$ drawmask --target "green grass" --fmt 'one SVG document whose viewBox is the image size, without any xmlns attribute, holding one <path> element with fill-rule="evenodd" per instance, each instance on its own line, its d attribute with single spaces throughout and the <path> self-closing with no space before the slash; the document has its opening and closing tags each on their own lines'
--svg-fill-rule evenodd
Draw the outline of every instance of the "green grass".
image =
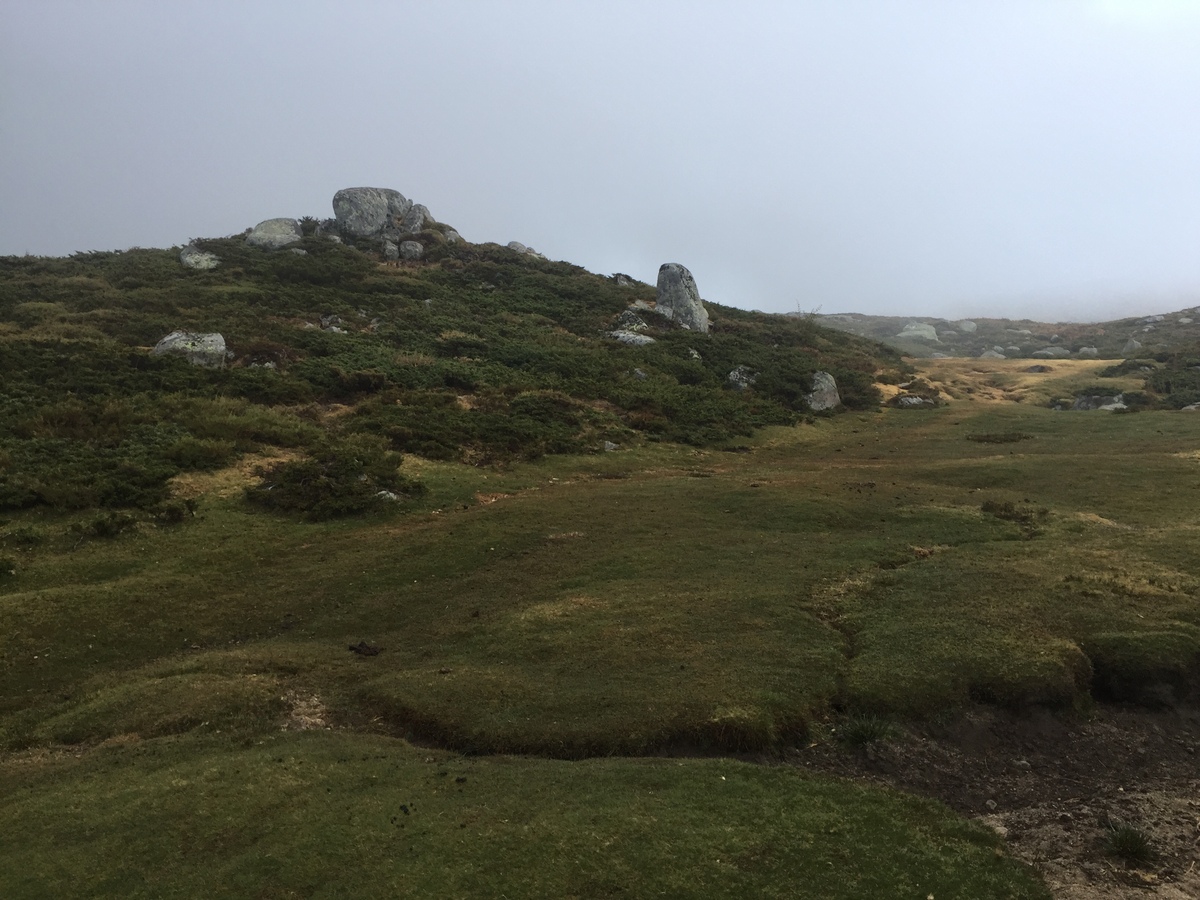
<svg viewBox="0 0 1200 900">
<path fill-rule="evenodd" d="M 718 307 L 699 364 L 687 352 L 701 336 L 669 331 L 648 351 L 608 346 L 598 329 L 633 296 L 572 266 L 521 261 L 494 247 L 439 251 L 431 268 L 382 271 L 349 250 L 316 250 L 311 259 L 252 253 L 232 241 L 212 243 L 230 264 L 212 274 L 181 273 L 165 251 L 97 254 L 67 261 L 0 260 L 0 355 L 5 421 L 0 433 L 0 800 L 0 892 L 5 896 L 403 895 L 688 896 L 1046 896 L 984 837 L 937 806 L 777 768 L 713 760 L 613 758 L 663 753 L 773 753 L 841 721 L 858 742 L 879 739 L 879 723 L 946 715 L 975 703 L 1083 708 L 1094 698 L 1163 703 L 1194 693 L 1200 680 L 1200 580 L 1193 572 L 1200 451 L 1190 414 L 1155 411 L 1119 416 L 960 401 L 917 415 L 859 410 L 793 427 L 807 372 L 829 361 L 853 404 L 870 406 L 870 345 Z M 197 326 L 228 316 L 227 336 L 245 361 L 275 361 L 279 368 L 203 373 L 135 350 L 176 326 Z M 320 523 L 246 504 L 249 460 L 263 458 L 295 492 L 270 506 L 369 513 Z M 336 733 L 281 734 L 299 702 L 312 702 Z M 395 452 L 407 453 L 399 472 L 423 486 L 400 504 L 371 504 L 377 484 L 398 486 Z M 756 396 L 725 391 L 722 373 L 746 360 L 764 373 Z M 299 326 L 331 311 L 356 325 L 344 336 Z M 347 649 L 363 640 L 382 649 L 368 658 Z M 588 452 L 611 437 L 619 452 Z"/>
<path fill-rule="evenodd" d="M 594 760 L 574 763 L 506 757 L 465 758 L 366 735 L 317 733 L 269 736 L 242 744 L 220 738 L 152 741 L 102 749 L 83 755 L 23 756 L 0 763 L 0 830 L 7 836 L 0 854 L 0 892 L 7 898 L 112 896 L 161 898 L 210 896 L 329 897 L 360 895 L 411 897 L 602 897 L 611 896 L 860 898 L 867 896 L 1046 898 L 1046 891 L 999 852 L 997 838 L 936 804 L 882 790 L 809 778 L 791 769 L 716 760 Z"/>
</svg>

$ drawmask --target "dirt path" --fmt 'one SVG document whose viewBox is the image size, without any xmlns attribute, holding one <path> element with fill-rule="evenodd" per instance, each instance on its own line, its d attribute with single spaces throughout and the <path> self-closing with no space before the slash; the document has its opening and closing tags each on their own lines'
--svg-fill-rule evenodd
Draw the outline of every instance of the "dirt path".
<svg viewBox="0 0 1200 900">
<path fill-rule="evenodd" d="M 940 800 L 965 815 L 979 819 L 1005 836 L 1011 855 L 1038 868 L 1056 897 L 1065 900 L 1147 900 L 1197 900 L 1200 896 L 1200 710 L 1192 708 L 1161 712 L 1100 706 L 1090 718 L 1057 716 L 1043 711 L 1015 714 L 986 708 L 974 710 L 952 724 L 911 730 L 888 742 L 852 750 L 834 742 L 817 743 L 797 753 L 798 764 L 817 771 L 882 783 Z M 1110 821 L 1133 825 L 1148 835 L 1157 856 L 1150 862 L 1131 867 L 1104 850 Z"/>
</svg>

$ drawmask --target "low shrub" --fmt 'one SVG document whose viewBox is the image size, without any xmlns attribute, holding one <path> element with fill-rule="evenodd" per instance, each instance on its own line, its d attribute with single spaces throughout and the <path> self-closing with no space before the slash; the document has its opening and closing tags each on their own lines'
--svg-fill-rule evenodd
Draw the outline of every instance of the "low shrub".
<svg viewBox="0 0 1200 900">
<path fill-rule="evenodd" d="M 385 441 L 374 436 L 358 434 L 317 446 L 305 459 L 281 462 L 259 470 L 260 483 L 247 489 L 246 496 L 250 502 L 270 510 L 302 515 L 311 520 L 324 520 L 363 513 L 384 503 L 387 493 L 417 497 L 424 494 L 424 486 L 399 474 L 402 456 L 389 450 Z"/>
</svg>

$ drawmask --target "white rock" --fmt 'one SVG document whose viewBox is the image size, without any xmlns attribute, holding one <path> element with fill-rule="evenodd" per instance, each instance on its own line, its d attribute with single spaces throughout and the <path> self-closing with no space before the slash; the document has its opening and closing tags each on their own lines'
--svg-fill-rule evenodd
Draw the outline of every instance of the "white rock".
<svg viewBox="0 0 1200 900">
<path fill-rule="evenodd" d="M 246 242 L 264 249 L 278 249 L 299 241 L 302 236 L 301 228 L 298 220 L 286 218 L 276 218 L 260 222 L 246 237 Z"/>
<path fill-rule="evenodd" d="M 174 331 L 166 336 L 157 343 L 152 352 L 155 356 L 168 355 L 182 356 L 194 365 L 209 368 L 223 368 L 226 360 L 226 346 L 223 336 L 218 333 L 194 333 L 182 331 Z"/>
<path fill-rule="evenodd" d="M 180 262 L 186 267 L 198 270 L 210 270 L 218 266 L 220 262 L 219 258 L 213 253 L 202 251 L 193 245 L 188 244 L 180 252 Z"/>
</svg>

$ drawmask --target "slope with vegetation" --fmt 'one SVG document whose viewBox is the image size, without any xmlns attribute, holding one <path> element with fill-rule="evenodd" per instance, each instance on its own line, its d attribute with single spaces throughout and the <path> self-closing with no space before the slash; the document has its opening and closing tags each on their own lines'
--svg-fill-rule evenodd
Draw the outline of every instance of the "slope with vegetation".
<svg viewBox="0 0 1200 900">
<path fill-rule="evenodd" d="M 1077 413 L 963 397 L 926 411 L 880 410 L 872 375 L 909 379 L 900 360 L 872 344 L 801 322 L 710 306 L 712 333 L 700 336 L 654 320 L 654 345 L 628 348 L 605 335 L 622 309 L 654 292 L 493 246 L 428 243 L 423 263 L 391 269 L 353 248 L 310 237 L 304 255 L 255 251 L 237 238 L 197 242 L 224 260 L 211 272 L 184 271 L 166 250 L 3 261 L 4 495 L 0 723 L 0 892 L 5 896 L 502 896 L 1047 897 L 1036 876 L 1007 857 L 996 834 L 931 802 L 786 766 L 843 739 L 848 749 L 985 704 L 1004 710 L 1050 709 L 1068 721 L 1106 700 L 1176 706 L 1194 699 L 1200 667 L 1200 585 L 1191 569 L 1198 450 L 1189 412 Z M 222 371 L 195 368 L 145 349 L 175 328 L 222 331 L 236 359 Z M 817 368 L 836 374 L 848 412 L 811 417 L 802 402 Z M 737 364 L 760 373 L 750 391 L 725 384 Z"/>
</svg>

